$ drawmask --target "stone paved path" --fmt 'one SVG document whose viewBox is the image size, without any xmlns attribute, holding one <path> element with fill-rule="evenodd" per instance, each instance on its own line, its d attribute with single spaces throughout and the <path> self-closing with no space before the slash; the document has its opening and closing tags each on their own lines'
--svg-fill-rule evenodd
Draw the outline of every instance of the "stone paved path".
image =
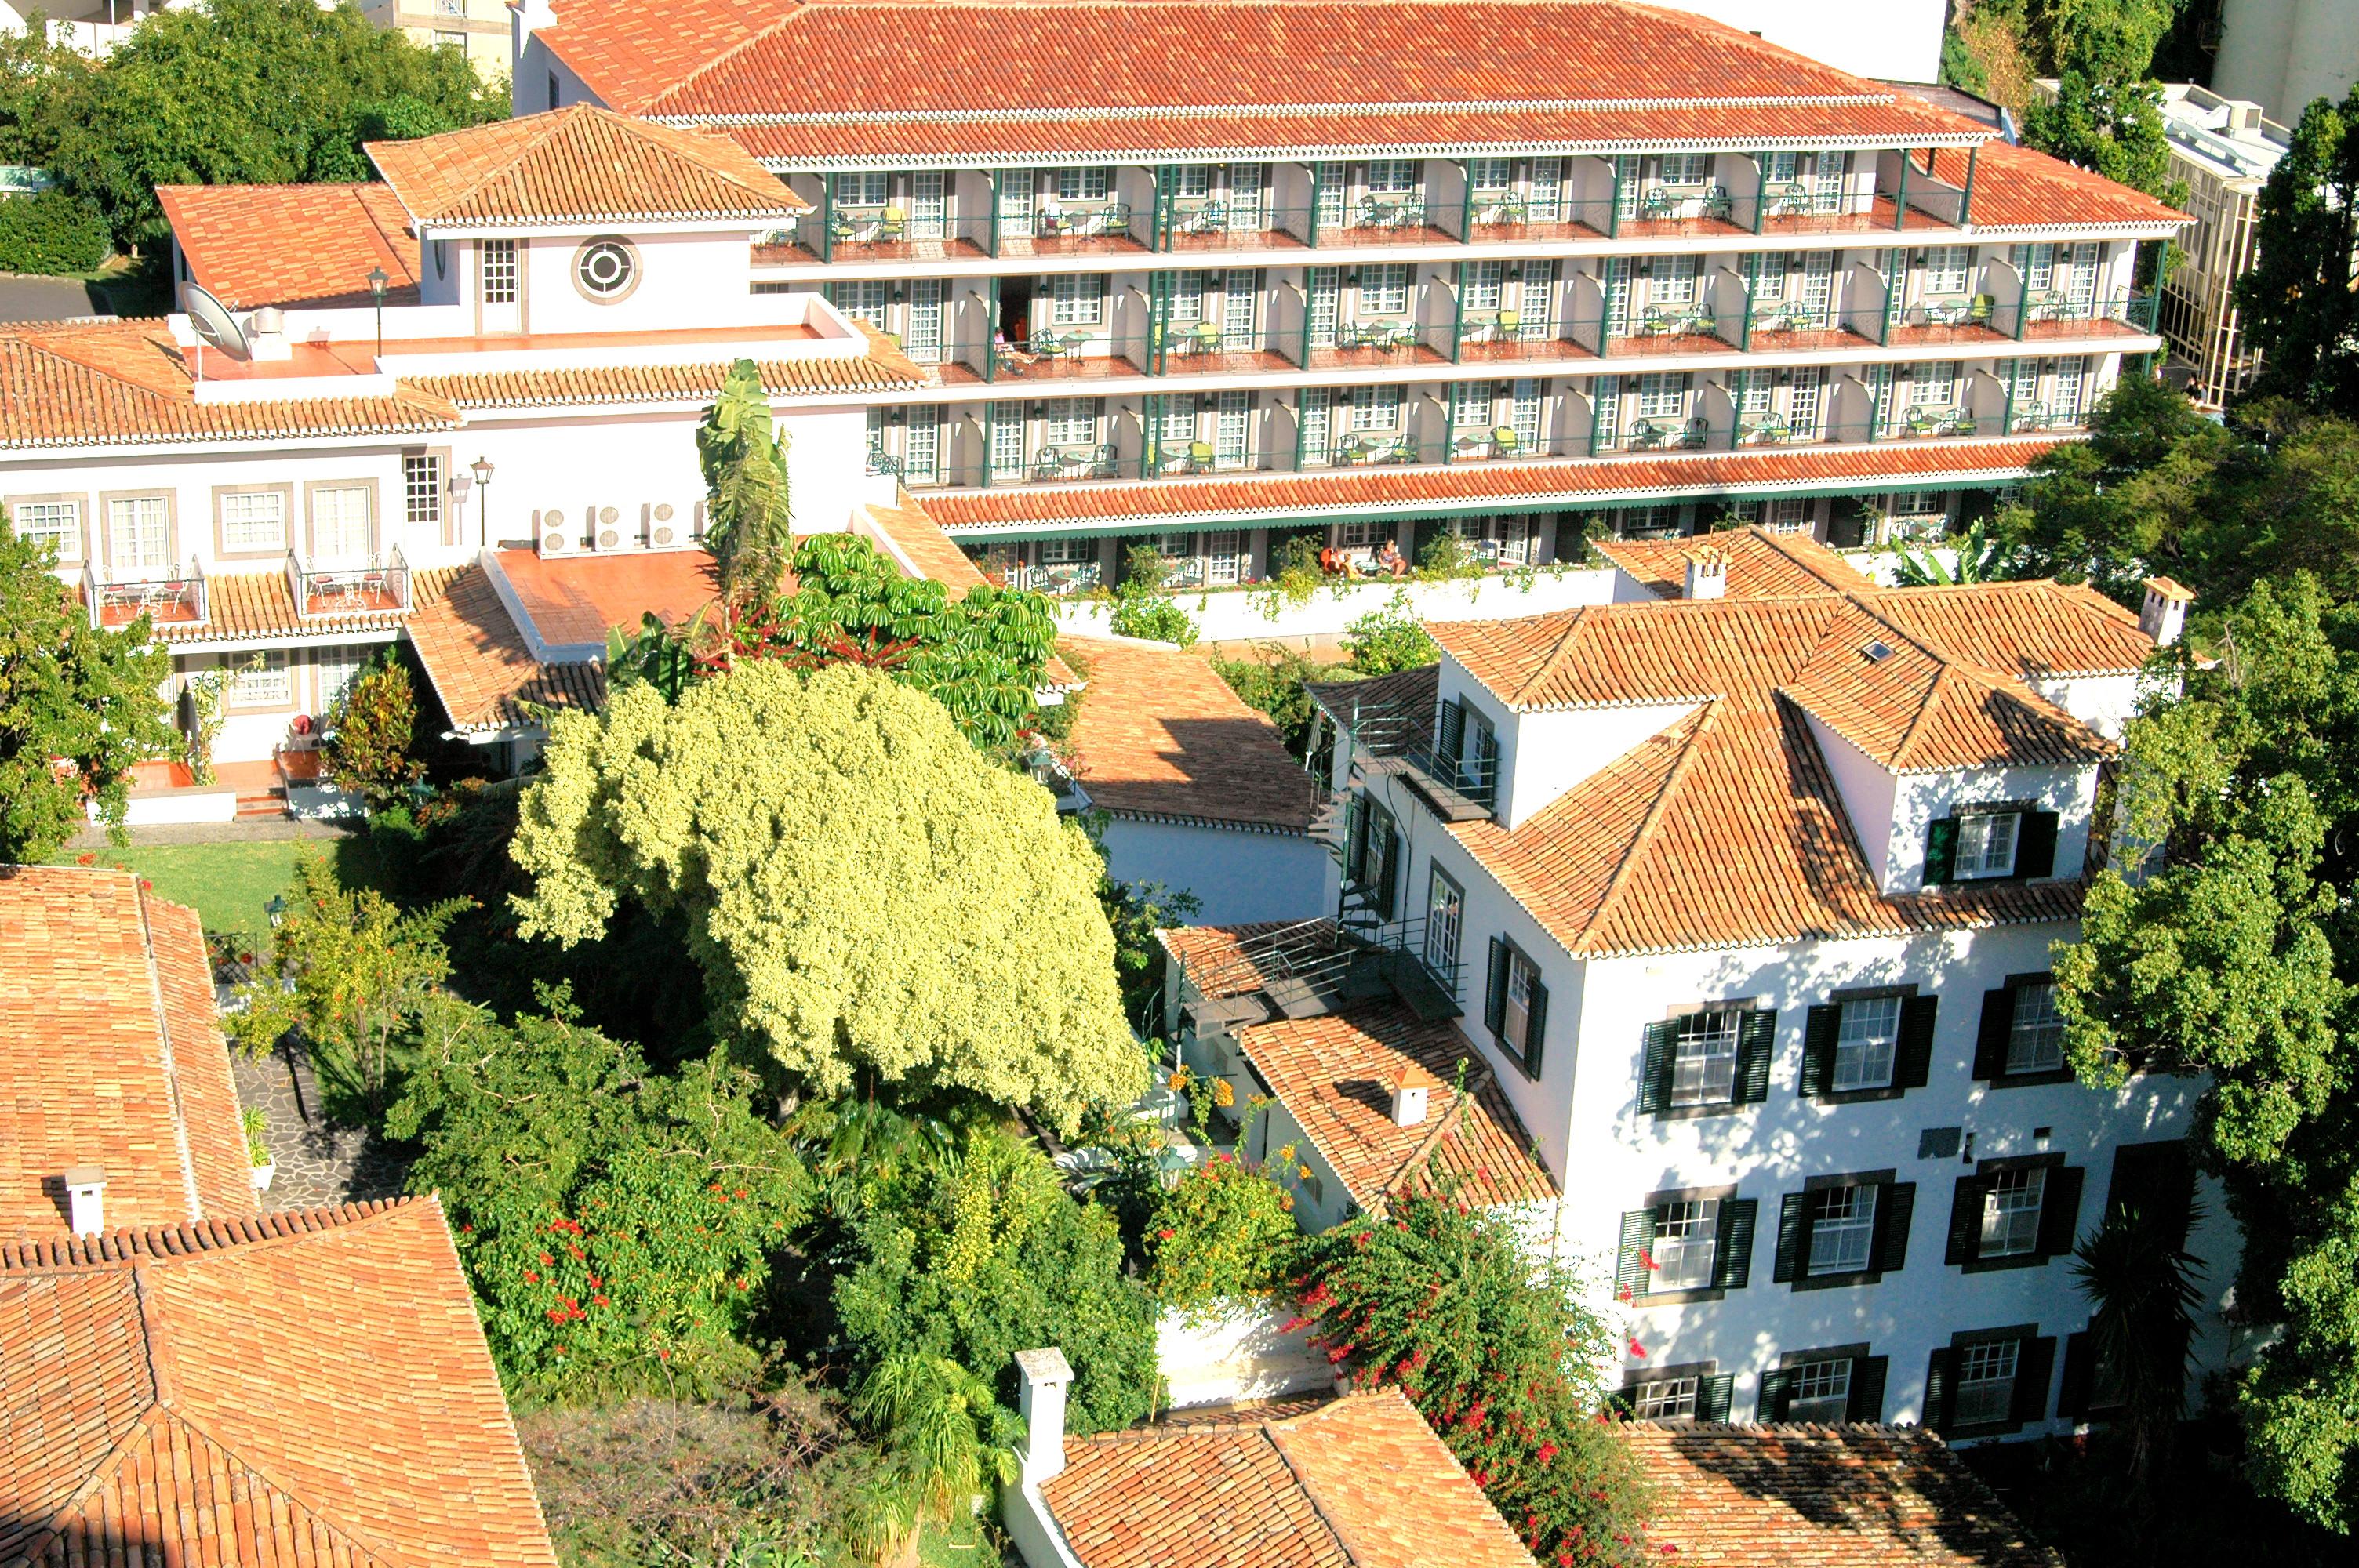
<svg viewBox="0 0 2359 1568">
<path fill-rule="evenodd" d="M 271 1056 L 259 1062 L 234 1054 L 233 1064 L 241 1105 L 263 1108 L 268 1124 L 266 1138 L 276 1165 L 272 1186 L 261 1198 L 265 1211 L 296 1209 L 398 1195 L 407 1170 L 380 1138 L 367 1130 L 330 1125 L 321 1108 L 318 1087 L 309 1061 L 299 1051 L 284 1045 Z"/>
</svg>

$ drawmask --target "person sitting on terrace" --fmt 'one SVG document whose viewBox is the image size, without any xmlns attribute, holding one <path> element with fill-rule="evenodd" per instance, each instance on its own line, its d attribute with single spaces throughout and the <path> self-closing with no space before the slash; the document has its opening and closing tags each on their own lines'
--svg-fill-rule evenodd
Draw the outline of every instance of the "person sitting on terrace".
<svg viewBox="0 0 2359 1568">
<path fill-rule="evenodd" d="M 993 340 L 993 351 L 996 359 L 1019 374 L 1038 362 L 1038 355 L 1015 347 L 1010 341 L 1005 330 L 995 329 Z"/>
<path fill-rule="evenodd" d="M 1319 554 L 1319 565 L 1322 575 L 1348 577 L 1352 575 L 1352 568 L 1348 557 L 1333 546 L 1322 547 Z"/>
<path fill-rule="evenodd" d="M 1398 547 L 1397 541 L 1387 538 L 1376 557 L 1376 565 L 1395 579 L 1404 579 L 1409 574 L 1410 563 Z"/>
</svg>

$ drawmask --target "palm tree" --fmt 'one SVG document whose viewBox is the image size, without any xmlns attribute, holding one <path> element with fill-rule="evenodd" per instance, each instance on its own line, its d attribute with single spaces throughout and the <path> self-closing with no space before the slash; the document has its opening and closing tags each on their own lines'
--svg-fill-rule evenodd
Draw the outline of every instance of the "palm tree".
<svg viewBox="0 0 2359 1568">
<path fill-rule="evenodd" d="M 707 543 L 717 560 L 724 600 L 766 600 L 776 595 L 793 555 L 786 444 L 772 433 L 770 405 L 756 363 L 749 358 L 735 362 L 696 434 L 700 462 L 708 488 Z"/>
<path fill-rule="evenodd" d="M 1903 546 L 1897 548 L 1898 582 L 1902 586 L 1950 586 L 2002 580 L 2006 577 L 2010 553 L 1989 536 L 1985 522 L 1977 520 L 1956 539 L 1956 568 L 1949 569 L 1930 549 L 1919 553 Z"/>
<path fill-rule="evenodd" d="M 2166 1473 L 2183 1403 L 2184 1383 L 2191 1349 L 2201 1264 L 2183 1247 L 2186 1231 L 2146 1217 L 2135 1206 L 2113 1208 L 2101 1227 L 2076 1246 L 2072 1271 L 2078 1289 L 2093 1304 L 2090 1332 L 2093 1373 L 2119 1392 L 2129 1446 L 2129 1479 L 2135 1493 L 2145 1496 L 2157 1475 Z M 2200 1220 L 2201 1206 L 2189 1204 L 2187 1228 Z"/>
<path fill-rule="evenodd" d="M 990 1487 L 1013 1486 L 1021 1471 L 1018 1452 L 1024 1433 L 1023 1422 L 998 1404 L 989 1383 L 952 1358 L 905 1352 L 882 1360 L 864 1379 L 853 1402 L 855 1415 L 880 1436 L 896 1471 L 919 1511 L 907 1520 L 912 1544 L 924 1517 L 946 1518 Z"/>
</svg>

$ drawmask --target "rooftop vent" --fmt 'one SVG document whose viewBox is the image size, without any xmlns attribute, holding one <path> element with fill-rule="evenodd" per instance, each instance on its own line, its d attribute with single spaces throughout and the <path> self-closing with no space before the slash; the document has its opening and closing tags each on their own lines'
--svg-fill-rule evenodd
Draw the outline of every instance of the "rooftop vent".
<svg viewBox="0 0 2359 1568">
<path fill-rule="evenodd" d="M 1866 660 L 1872 664 L 1880 664 L 1890 658 L 1895 651 L 1889 644 L 1879 639 L 1870 643 L 1862 651 Z"/>
<path fill-rule="evenodd" d="M 1420 1065 L 1412 1063 L 1404 1066 L 1392 1082 L 1391 1119 L 1396 1126 L 1408 1128 L 1421 1125 L 1429 1114 L 1431 1090 L 1439 1085 L 1439 1079 Z"/>
<path fill-rule="evenodd" d="M 1725 595 L 1727 581 L 1727 557 L 1725 552 L 1716 546 L 1708 546 L 1695 551 L 1689 558 L 1686 570 L 1685 597 L 1690 600 L 1720 599 Z"/>
<path fill-rule="evenodd" d="M 2193 597 L 2191 591 L 2167 578 L 2156 577 L 2144 581 L 2145 594 L 2140 614 L 2140 628 L 2159 647 L 2177 643 L 2182 634 L 2187 609 Z"/>
<path fill-rule="evenodd" d="M 70 1222 L 76 1236 L 95 1236 L 103 1232 L 103 1193 L 107 1183 L 103 1168 L 86 1165 L 68 1168 L 60 1175 L 70 1198 Z"/>
</svg>

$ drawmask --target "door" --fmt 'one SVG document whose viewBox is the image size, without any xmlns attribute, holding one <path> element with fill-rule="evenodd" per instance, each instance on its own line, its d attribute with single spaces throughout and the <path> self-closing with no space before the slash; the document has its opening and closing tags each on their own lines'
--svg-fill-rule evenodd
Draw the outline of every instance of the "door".
<svg viewBox="0 0 2359 1568">
<path fill-rule="evenodd" d="M 1006 170 L 1001 175 L 999 199 L 999 228 L 1003 237 L 1030 237 L 1032 233 L 1032 186 L 1035 176 L 1032 170 Z"/>
<path fill-rule="evenodd" d="M 1239 530 L 1212 531 L 1205 535 L 1207 562 L 1206 583 L 1215 586 L 1234 585 L 1241 581 L 1243 569 L 1243 535 Z"/>
<path fill-rule="evenodd" d="M 1799 302 L 1802 318 L 1808 326 L 1822 329 L 1829 325 L 1830 317 L 1834 252 L 1821 251 L 1807 254 L 1803 260 Z"/>
<path fill-rule="evenodd" d="M 1002 401 L 991 404 L 989 441 L 990 476 L 994 481 L 1023 478 L 1025 471 L 1025 424 L 1024 405 L 1019 401 Z"/>
<path fill-rule="evenodd" d="M 358 676 L 372 651 L 365 645 L 342 645 L 320 648 L 313 654 L 315 672 L 315 712 L 331 711 L 342 697 Z"/>
<path fill-rule="evenodd" d="M 1627 332 L 1628 322 L 1631 263 L 1627 257 L 1611 257 L 1604 261 L 1603 277 L 1606 327 L 1609 331 L 1617 334 Z"/>
<path fill-rule="evenodd" d="M 170 569 L 169 504 L 164 496 L 117 498 L 108 502 L 108 560 L 111 578 L 116 581 L 138 581 Z"/>
<path fill-rule="evenodd" d="M 1845 176 L 1849 154 L 1838 152 L 1822 152 L 1815 156 L 1812 203 L 1814 212 L 1823 214 L 1838 213 L 1843 210 Z"/>
<path fill-rule="evenodd" d="M 909 409 L 903 462 L 904 482 L 914 484 L 938 483 L 940 479 L 940 406 L 921 406 Z"/>
<path fill-rule="evenodd" d="M 940 241 L 946 236 L 946 210 L 944 175 L 940 171 L 917 171 L 912 176 L 912 209 L 910 218 L 910 234 L 913 239 Z"/>
<path fill-rule="evenodd" d="M 311 491 L 311 567 L 318 568 L 349 567 L 364 563 L 370 557 L 373 545 L 368 488 L 357 486 L 333 486 Z"/>
<path fill-rule="evenodd" d="M 1307 388 L 1299 394 L 1299 440 L 1300 467 L 1321 467 L 1329 465 L 1331 449 L 1330 388 Z"/>
<path fill-rule="evenodd" d="M 1251 394 L 1242 391 L 1230 391 L 1220 394 L 1217 414 L 1214 447 L 1216 468 L 1241 469 L 1247 466 L 1249 437 Z"/>
<path fill-rule="evenodd" d="M 908 357 L 919 364 L 934 364 L 941 362 L 944 282 L 940 279 L 917 279 L 910 283 L 907 333 L 904 347 Z"/>
<path fill-rule="evenodd" d="M 1258 163 L 1232 165 L 1229 170 L 1229 230 L 1234 232 L 1254 232 L 1262 229 L 1264 210 L 1263 189 L 1264 166 Z"/>
<path fill-rule="evenodd" d="M 1615 157 L 1614 161 L 1616 187 L 1616 214 L 1623 221 L 1636 219 L 1638 211 L 1640 175 L 1640 158 L 1634 154 Z"/>
<path fill-rule="evenodd" d="M 1517 438 L 1520 449 L 1527 453 L 1536 453 L 1539 449 L 1541 437 L 1542 395 L 1543 383 L 1533 378 L 1521 378 L 1513 382 L 1508 423 Z"/>
<path fill-rule="evenodd" d="M 1542 341 L 1553 336 L 1552 314 L 1555 297 L 1556 263 L 1552 261 L 1534 261 L 1524 264 L 1519 297 L 1520 319 L 1516 334 L 1522 341 Z"/>
<path fill-rule="evenodd" d="M 1328 161 L 1315 165 L 1316 190 L 1314 203 L 1315 222 L 1320 229 L 1325 230 L 1342 226 L 1344 219 L 1348 181 L 1347 166 L 1341 162 Z"/>
<path fill-rule="evenodd" d="M 1532 160 L 1527 213 L 1528 221 L 1535 223 L 1553 223 L 1561 220 L 1561 160 L 1554 157 L 1542 157 Z"/>
<path fill-rule="evenodd" d="M 487 334 L 512 334 L 525 331 L 522 276 L 524 242 L 514 239 L 490 239 L 477 243 L 479 316 L 479 331 Z"/>
<path fill-rule="evenodd" d="M 1224 352 L 1249 352 L 1258 346 L 1256 333 L 1259 273 L 1245 269 L 1232 269 L 1224 279 L 1222 345 Z"/>
<path fill-rule="evenodd" d="M 2072 319 L 2085 320 L 2094 318 L 2098 271 L 2096 244 L 2082 242 L 2070 246 L 2066 293 L 2072 308 Z"/>
<path fill-rule="evenodd" d="M 1310 347 L 1330 349 L 1335 344 L 1340 297 L 1340 269 L 1333 267 L 1314 267 L 1310 270 L 1309 303 L 1309 336 Z"/>
<path fill-rule="evenodd" d="M 1794 439 L 1816 439 L 1819 431 L 1822 372 L 1818 366 L 1796 370 L 1788 390 L 1787 421 Z"/>
</svg>

